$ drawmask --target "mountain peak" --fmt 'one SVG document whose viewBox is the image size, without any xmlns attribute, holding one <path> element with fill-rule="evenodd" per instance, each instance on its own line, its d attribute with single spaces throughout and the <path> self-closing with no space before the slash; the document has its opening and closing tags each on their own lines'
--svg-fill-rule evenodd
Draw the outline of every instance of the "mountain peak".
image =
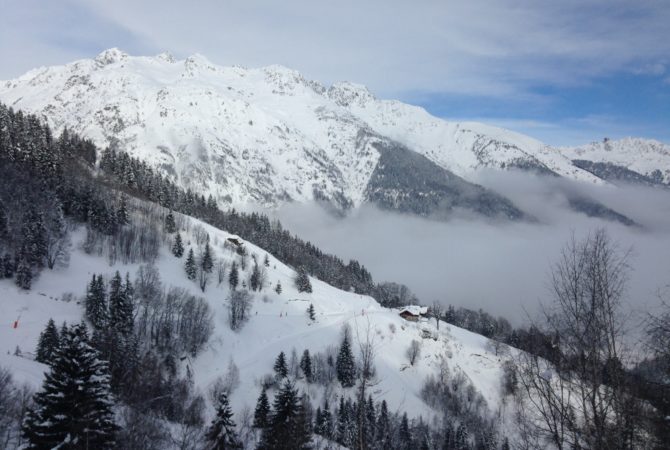
<svg viewBox="0 0 670 450">
<path fill-rule="evenodd" d="M 170 63 L 175 63 L 176 61 L 173 55 L 169 52 L 166 51 L 156 55 L 155 59 L 163 61 Z"/>
<path fill-rule="evenodd" d="M 59 131 L 64 126 L 79 132 L 103 147 L 113 143 L 170 175 L 176 183 L 237 206 L 246 203 L 277 206 L 287 201 L 328 201 L 344 210 L 364 203 L 372 194 L 368 187 L 376 183 L 378 200 L 399 208 L 394 176 L 401 172 L 398 164 L 421 164 L 425 172 L 435 174 L 441 183 L 446 178 L 439 175 L 447 171 L 465 180 L 457 183 L 475 182 L 480 169 L 533 169 L 592 183 L 606 182 L 588 171 L 575 166 L 570 157 L 533 139 L 507 130 L 480 124 L 448 122 L 431 116 L 425 110 L 396 101 L 377 100 L 365 85 L 338 81 L 327 89 L 318 82 L 306 79 L 297 71 L 280 65 L 246 69 L 212 64 L 204 55 L 195 54 L 177 61 L 168 52 L 149 57 L 132 57 L 117 48 L 106 50 L 92 60 L 81 60 L 67 65 L 40 69 L 0 85 L 0 100 L 17 108 L 49 116 Z M 634 157 L 635 161 L 647 161 L 643 175 L 668 167 L 667 156 L 657 157 L 651 152 L 633 152 L 628 148 L 613 152 Z M 403 189 L 424 189 L 405 177 Z M 618 163 L 636 171 L 636 166 Z M 390 162 L 400 172 L 392 172 Z M 382 158 L 386 165 L 377 169 Z"/>
<path fill-rule="evenodd" d="M 128 58 L 129 56 L 128 54 L 115 47 L 113 47 L 102 52 L 96 56 L 95 60 L 99 65 L 104 66 L 111 64 L 117 63 Z"/>
<path fill-rule="evenodd" d="M 342 106 L 348 106 L 353 105 L 364 106 L 368 103 L 377 100 L 365 85 L 344 81 L 346 82 L 338 82 L 333 84 L 328 91 L 328 97 Z"/>
</svg>

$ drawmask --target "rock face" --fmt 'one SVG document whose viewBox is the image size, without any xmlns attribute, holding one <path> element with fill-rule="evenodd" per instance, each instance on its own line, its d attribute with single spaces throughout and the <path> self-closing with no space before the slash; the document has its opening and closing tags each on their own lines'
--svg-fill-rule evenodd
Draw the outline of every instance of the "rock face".
<svg viewBox="0 0 670 450">
<path fill-rule="evenodd" d="M 16 108 L 44 115 L 57 131 L 67 127 L 87 136 L 101 146 L 115 146 L 154 165 L 181 185 L 235 206 L 250 203 L 273 207 L 289 201 L 321 201 L 342 212 L 369 202 L 388 208 L 442 219 L 458 209 L 478 215 L 516 220 L 528 217 L 508 200 L 472 182 L 478 169 L 519 169 L 595 183 L 606 183 L 593 169 L 573 164 L 569 154 L 517 133 L 476 123 L 453 123 L 433 117 L 423 109 L 397 102 L 376 99 L 364 86 L 345 82 L 327 88 L 286 67 L 272 66 L 256 69 L 217 66 L 198 54 L 179 62 L 166 52 L 154 57 L 134 57 L 112 48 L 89 60 L 81 60 L 62 66 L 35 69 L 14 80 L 0 82 L 0 101 Z"/>
</svg>

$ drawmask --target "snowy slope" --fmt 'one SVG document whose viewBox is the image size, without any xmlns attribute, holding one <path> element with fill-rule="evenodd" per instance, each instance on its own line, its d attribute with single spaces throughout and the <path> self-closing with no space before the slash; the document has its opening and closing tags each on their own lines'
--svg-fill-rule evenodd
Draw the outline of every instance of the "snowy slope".
<svg viewBox="0 0 670 450">
<path fill-rule="evenodd" d="M 116 49 L 109 49 L 91 60 L 81 60 L 67 65 L 35 69 L 17 79 L 0 83 L 0 100 L 16 108 L 44 115 L 57 131 L 66 126 L 92 139 L 101 146 L 117 145 L 171 175 L 184 186 L 237 205 L 249 202 L 273 207 L 285 201 L 325 200 L 342 209 L 364 203 L 366 189 L 381 156 L 374 144 L 399 143 L 424 156 L 439 167 L 471 181 L 480 168 L 523 168 L 559 174 L 573 179 L 602 184 L 599 178 L 572 165 L 569 158 L 538 141 L 510 131 L 475 123 L 447 122 L 429 115 L 425 110 L 395 101 L 378 100 L 363 86 L 345 82 L 327 88 L 285 67 L 273 66 L 256 69 L 216 66 L 199 54 L 179 61 L 166 54 L 150 57 L 132 57 Z"/>
<path fill-rule="evenodd" d="M 670 185 L 670 145 L 654 140 L 628 137 L 618 140 L 606 140 L 577 147 L 560 148 L 561 153 L 573 160 L 585 160 L 600 163 L 607 163 L 616 165 Z"/>
<path fill-rule="evenodd" d="M 352 328 L 353 348 L 357 357 L 358 336 L 365 336 L 370 329 L 376 356 L 375 361 L 379 382 L 371 392 L 376 400 L 386 399 L 391 411 L 407 411 L 410 416 L 422 416 L 427 419 L 435 414 L 419 397 L 421 386 L 426 376 L 438 374 L 442 360 L 446 361 L 451 374 L 462 373 L 484 396 L 492 413 L 497 412 L 501 404 L 500 382 L 502 361 L 491 352 L 486 338 L 443 323 L 437 331 L 434 321 L 408 322 L 399 317 L 398 311 L 383 308 L 371 298 L 339 290 L 312 278 L 313 294 L 298 293 L 293 286 L 294 271 L 271 257 L 267 280 L 273 285 L 280 280 L 284 289 L 281 295 L 276 295 L 271 286 L 255 297 L 249 322 L 237 333 L 229 329 L 224 301 L 228 292 L 227 282 L 218 287 L 214 284 L 203 294 L 195 284 L 185 278 L 183 260 L 170 255 L 167 244 L 162 247 L 157 265 L 164 285 L 183 287 L 207 300 L 214 313 L 215 330 L 205 350 L 193 361 L 186 357 L 183 364 L 188 365 L 201 392 L 206 393 L 216 378 L 225 374 L 231 357 L 239 369 L 241 384 L 231 397 L 235 412 L 239 413 L 246 407 L 253 408 L 260 390 L 259 379 L 272 371 L 273 361 L 281 350 L 290 357 L 291 349 L 296 349 L 299 356 L 306 347 L 313 354 L 339 344 L 342 326 L 348 323 Z M 118 270 L 134 274 L 139 265 L 109 265 L 105 258 L 90 256 L 77 249 L 73 252 L 69 268 L 52 271 L 44 270 L 30 292 L 19 291 L 10 280 L 0 280 L 0 313 L 5 320 L 0 332 L 0 365 L 7 367 L 13 372 L 16 380 L 38 388 L 45 366 L 31 360 L 38 336 L 51 317 L 59 324 L 65 321 L 72 323 L 82 320 L 83 306 L 79 303 L 85 292 L 85 287 L 94 273 L 103 273 L 107 280 Z M 216 256 L 230 263 L 237 255 L 222 245 L 228 234 L 189 218 L 187 222 L 191 232 L 196 224 L 209 231 Z M 421 358 L 410 368 L 405 352 L 412 340 L 422 341 Z M 308 390 L 316 406 L 323 394 L 316 385 L 307 386 L 301 381 L 298 387 Z M 306 317 L 308 303 L 314 303 L 317 318 L 313 323 Z M 250 253 L 264 257 L 265 252 L 249 243 L 244 243 Z M 86 234 L 80 229 L 75 234 L 73 241 L 77 248 Z M 354 396 L 354 389 L 343 391 L 338 387 L 333 394 L 347 393 Z M 23 356 L 12 356 L 18 345 Z M 246 279 L 250 273 L 240 272 L 240 280 Z M 185 242 L 192 240 L 187 232 Z M 18 319 L 18 328 L 11 326 Z"/>
</svg>

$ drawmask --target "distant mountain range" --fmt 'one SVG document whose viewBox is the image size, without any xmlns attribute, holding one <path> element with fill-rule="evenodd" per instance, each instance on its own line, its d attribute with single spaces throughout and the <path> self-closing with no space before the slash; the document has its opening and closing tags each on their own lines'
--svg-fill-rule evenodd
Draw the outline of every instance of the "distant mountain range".
<svg viewBox="0 0 670 450">
<path fill-rule="evenodd" d="M 180 185 L 234 206 L 251 203 L 275 208 L 285 202 L 323 202 L 341 213 L 369 202 L 382 208 L 442 219 L 457 212 L 511 220 L 532 220 L 532 214 L 521 210 L 505 196 L 476 184 L 478 170 L 520 170 L 594 184 L 638 183 L 667 186 L 670 182 L 670 146 L 656 141 L 632 138 L 596 143 L 574 148 L 554 148 L 532 138 L 508 130 L 471 122 L 450 122 L 434 117 L 421 108 L 395 101 L 376 99 L 364 86 L 345 82 L 326 87 L 303 77 L 300 73 L 277 65 L 256 69 L 217 66 L 198 54 L 179 61 L 166 53 L 153 57 L 134 57 L 112 48 L 91 59 L 77 61 L 66 65 L 35 69 L 14 80 L 0 82 L 0 100 L 13 108 L 43 115 L 57 131 L 66 127 L 92 139 L 98 146 L 117 146 L 157 167 Z M 634 221 L 589 198 L 567 195 L 569 206 L 587 214 L 630 224 Z"/>
</svg>

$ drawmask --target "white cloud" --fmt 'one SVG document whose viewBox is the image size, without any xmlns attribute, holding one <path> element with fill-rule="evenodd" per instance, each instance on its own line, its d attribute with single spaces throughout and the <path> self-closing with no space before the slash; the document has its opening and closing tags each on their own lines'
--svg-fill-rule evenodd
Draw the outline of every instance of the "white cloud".
<svg viewBox="0 0 670 450">
<path fill-rule="evenodd" d="M 540 218 L 541 224 L 513 223 L 487 223 L 483 221 L 452 220 L 448 223 L 428 221 L 419 218 L 383 212 L 365 207 L 343 220 L 330 216 L 318 208 L 301 205 L 289 205 L 278 214 L 286 228 L 321 247 L 346 259 L 355 257 L 370 270 L 377 281 L 390 280 L 405 283 L 427 304 L 434 300 L 475 309 L 482 308 L 491 313 L 504 316 L 517 324 L 525 322 L 525 310 L 534 315 L 540 302 L 549 299 L 548 275 L 561 250 L 573 232 L 580 237 L 600 226 L 606 226 L 613 239 L 624 249 L 633 246 L 632 270 L 626 308 L 634 312 L 649 311 L 656 303 L 655 291 L 670 282 L 670 272 L 664 263 L 670 250 L 670 199 L 665 191 L 633 188 L 622 189 L 598 188 L 570 182 L 546 180 L 510 173 L 482 174 L 481 182 L 502 192 L 523 209 Z M 591 196 L 644 225 L 644 229 L 633 228 L 593 219 L 567 210 L 556 183 Z"/>
<path fill-rule="evenodd" d="M 654 66 L 670 54 L 670 11 L 665 0 L 566 0 L 559 2 L 539 2 L 535 0 L 478 0 L 467 2 L 452 0 L 427 0 L 419 2 L 384 0 L 327 2 L 319 0 L 282 2 L 267 0 L 249 2 L 240 0 L 185 2 L 174 0 L 116 0 L 74 0 L 61 10 L 77 9 L 115 24 L 119 30 L 133 35 L 133 42 L 142 42 L 144 47 L 170 50 L 182 57 L 200 51 L 216 63 L 254 66 L 280 63 L 300 70 L 310 77 L 326 82 L 348 79 L 367 84 L 381 96 L 396 96 L 409 91 L 444 92 L 510 97 L 527 94 L 529 86 L 541 84 L 573 85 L 586 83 L 594 77 L 614 71 Z M 51 43 L 35 31 L 50 18 L 36 12 L 36 26 L 23 33 L 17 26 L 13 30 L 18 49 L 26 41 L 46 46 Z M 97 32 L 94 28 L 82 30 L 97 42 L 109 42 L 111 47 L 120 37 Z M 2 12 L 10 16 L 17 8 L 12 4 Z M 64 14 L 55 7 L 51 17 Z M 69 29 L 83 26 L 74 22 Z M 10 52 L 9 46 L 3 46 L 1 51 Z M 32 65 L 44 63 L 43 58 Z"/>
</svg>

